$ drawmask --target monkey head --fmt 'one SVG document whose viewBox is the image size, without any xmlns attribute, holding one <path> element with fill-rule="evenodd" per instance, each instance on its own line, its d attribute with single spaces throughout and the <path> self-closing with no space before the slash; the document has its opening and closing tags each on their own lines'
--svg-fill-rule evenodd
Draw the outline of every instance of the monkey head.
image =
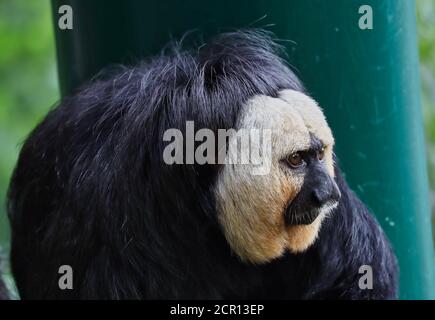
<svg viewBox="0 0 435 320">
<path fill-rule="evenodd" d="M 238 123 L 238 129 L 267 129 L 271 131 L 271 166 L 268 174 L 258 175 L 253 173 L 254 166 L 245 164 L 226 165 L 221 172 L 215 187 L 218 210 L 218 217 L 227 240 L 235 253 L 243 260 L 255 263 L 266 262 L 281 255 L 287 250 L 296 253 L 304 251 L 315 241 L 321 224 L 326 215 L 337 206 L 340 196 L 340 192 L 334 178 L 333 150 L 334 138 L 321 110 L 314 100 L 299 91 L 287 89 L 280 91 L 277 97 L 257 95 L 248 100 L 241 112 Z"/>
</svg>

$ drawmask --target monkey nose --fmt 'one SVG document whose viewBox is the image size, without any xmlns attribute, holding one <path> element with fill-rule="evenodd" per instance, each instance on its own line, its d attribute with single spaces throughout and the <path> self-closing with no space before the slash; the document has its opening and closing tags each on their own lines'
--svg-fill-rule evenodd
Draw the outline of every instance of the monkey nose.
<svg viewBox="0 0 435 320">
<path fill-rule="evenodd" d="M 331 181 L 323 184 L 316 187 L 312 190 L 311 196 L 313 203 L 317 206 L 321 206 L 330 201 L 334 201 L 334 202 L 339 200 L 341 196 L 341 194 L 336 183 L 335 182 L 331 180 Z"/>
</svg>

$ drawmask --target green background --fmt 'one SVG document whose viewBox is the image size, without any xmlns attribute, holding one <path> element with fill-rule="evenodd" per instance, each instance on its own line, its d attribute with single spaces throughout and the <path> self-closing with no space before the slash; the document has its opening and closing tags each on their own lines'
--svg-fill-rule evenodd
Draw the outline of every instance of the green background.
<svg viewBox="0 0 435 320">
<path fill-rule="evenodd" d="M 49 2 L 41 0 L 35 1 L 14 1 L 0 0 L 0 146 L 2 151 L 0 157 L 0 198 L 4 199 L 9 177 L 18 153 L 20 144 L 28 133 L 59 97 L 57 86 L 53 38 Z M 429 176 L 431 188 L 430 199 L 433 213 L 435 177 L 435 29 L 435 11 L 434 2 L 430 0 L 417 0 L 417 14 L 420 55 L 420 72 L 423 91 L 422 97 L 425 126 Z M 380 185 L 394 193 L 405 194 L 407 185 L 388 185 L 389 181 L 401 172 L 383 170 L 377 173 L 375 167 L 365 165 L 369 145 L 376 145 L 376 135 L 364 135 L 362 131 L 359 139 L 355 144 L 361 146 L 361 150 L 353 148 L 352 165 L 358 164 L 359 173 L 345 169 L 352 166 L 344 160 L 343 166 L 354 189 L 365 200 L 384 196 L 376 193 Z M 301 67 L 300 73 L 312 80 L 306 85 L 324 105 L 339 105 L 339 92 L 326 93 L 321 87 L 329 79 L 320 73 L 316 82 L 316 63 L 322 63 L 322 59 L 331 59 L 335 54 L 321 49 L 328 46 L 313 32 L 313 49 L 317 44 L 319 55 L 313 57 L 312 63 Z M 347 50 L 351 54 L 343 64 L 351 65 L 353 61 L 359 62 L 364 61 L 364 41 L 379 41 L 368 34 L 366 39 L 354 42 L 352 32 L 346 33 L 350 26 L 337 24 L 334 35 L 323 41 L 337 41 L 336 49 Z M 364 110 L 351 109 L 344 107 L 336 117 L 328 117 L 333 127 L 340 127 L 339 121 L 347 121 L 349 130 L 367 130 L 358 127 L 356 120 L 366 117 Z M 374 119 L 368 118 L 367 122 L 374 121 L 373 125 L 377 126 L 394 114 L 396 123 L 402 123 L 404 119 L 397 118 L 393 111 L 382 107 L 383 102 L 382 97 L 378 100 L 372 100 L 374 107 L 378 102 L 381 106 Z M 409 159 L 413 159 L 417 167 L 424 163 L 424 153 L 412 154 L 413 148 L 405 148 L 405 154 L 393 154 L 398 163 L 404 164 Z M 396 145 L 402 143 L 411 146 L 413 133 L 403 139 L 387 130 L 378 136 L 382 139 L 391 141 Z M 400 226 L 394 226 L 395 221 L 385 213 L 381 222 L 390 236 L 400 238 Z M 367 84 L 374 86 L 389 83 L 393 86 L 401 86 L 400 81 L 389 78 L 390 73 L 384 73 L 380 69 L 378 78 Z M 423 275 L 407 273 L 402 275 L 408 286 L 419 287 Z M 336 132 L 338 153 L 344 153 L 347 145 L 345 126 L 342 132 Z M 7 246 L 8 234 L 5 227 L 5 216 L 3 212 L 0 222 L 0 240 Z M 409 7 L 397 5 L 390 8 L 397 17 L 409 15 Z M 389 68 L 376 61 L 366 61 L 367 65 L 359 66 L 370 68 Z M 341 10 L 336 9 L 333 16 L 325 16 L 325 19 L 334 19 L 339 22 Z M 373 55 L 381 63 L 385 50 L 380 42 L 379 55 Z M 341 48 L 339 47 L 341 37 L 349 37 L 348 46 Z M 382 178 L 375 181 L 361 179 L 364 175 L 373 176 L 374 174 Z M 341 61 L 337 61 L 337 76 L 346 76 L 345 70 L 339 68 Z M 379 205 L 394 208 L 396 199 L 386 199 L 391 202 Z M 404 58 L 399 50 L 393 54 L 394 59 L 399 61 Z M 300 30 L 293 37 L 304 37 L 304 33 L 311 30 Z M 367 99 L 361 87 L 361 92 L 356 92 L 355 96 Z M 307 19 L 311 16 L 305 12 L 294 12 Z M 394 45 L 400 45 L 393 36 L 389 41 Z M 408 101 L 412 105 L 419 105 L 411 96 Z M 408 242 L 417 241 L 420 235 L 416 234 L 416 239 L 406 238 Z M 411 89 L 419 83 L 411 78 Z M 345 96 L 346 102 L 352 103 L 352 96 Z M 415 122 L 412 129 L 418 131 L 419 122 Z M 406 201 L 397 198 L 402 205 L 406 208 Z M 295 65 L 299 67 L 298 57 L 295 53 Z M 373 70 L 368 69 L 366 75 L 373 75 Z M 377 209 L 376 203 L 372 204 L 368 201 L 372 208 Z M 322 5 L 311 9 L 322 10 Z M 419 193 L 410 196 L 419 198 Z M 426 179 L 423 175 L 415 179 Z M 380 32 L 390 32 L 381 28 Z M 346 79 L 351 87 L 351 79 Z M 374 2 L 365 0 L 364 4 Z M 133 37 L 132 42 L 139 41 Z M 410 88 L 408 82 L 404 87 Z M 317 10 L 311 17 L 316 16 Z M 410 248 L 410 255 L 414 254 Z M 228 17 L 231 21 L 231 12 Z"/>
</svg>

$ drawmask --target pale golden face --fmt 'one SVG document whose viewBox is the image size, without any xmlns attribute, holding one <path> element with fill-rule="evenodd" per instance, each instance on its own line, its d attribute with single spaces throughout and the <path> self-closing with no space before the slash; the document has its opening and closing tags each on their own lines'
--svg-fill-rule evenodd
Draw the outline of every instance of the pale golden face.
<svg viewBox="0 0 435 320">
<path fill-rule="evenodd" d="M 291 170 L 283 165 L 282 160 L 295 152 L 310 149 L 311 136 L 316 137 L 325 147 L 323 164 L 330 177 L 334 177 L 333 159 L 332 155 L 334 140 L 330 129 L 321 110 L 314 100 L 300 92 L 289 90 L 282 90 L 277 98 L 262 95 L 256 96 L 249 100 L 244 107 L 236 129 L 269 129 L 271 133 L 271 146 L 270 171 L 266 174 L 260 175 L 255 173 L 255 166 L 248 164 L 226 164 L 217 181 L 215 189 L 219 219 L 228 242 L 233 250 L 242 260 L 254 263 L 263 263 L 280 256 L 287 250 L 295 253 L 304 251 L 315 241 L 322 221 L 329 210 L 321 210 L 317 217 L 311 224 L 289 225 L 285 223 L 284 215 L 287 208 L 299 193 L 304 183 L 305 173 L 297 170 Z"/>
</svg>

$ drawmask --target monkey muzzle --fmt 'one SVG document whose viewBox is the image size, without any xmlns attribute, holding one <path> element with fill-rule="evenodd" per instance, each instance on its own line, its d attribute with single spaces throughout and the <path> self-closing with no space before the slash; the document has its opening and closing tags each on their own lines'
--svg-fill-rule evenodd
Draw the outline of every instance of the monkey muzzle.
<svg viewBox="0 0 435 320">
<path fill-rule="evenodd" d="M 304 183 L 300 191 L 287 208 L 284 215 L 285 223 L 288 225 L 307 225 L 313 223 L 316 218 L 322 213 L 327 213 L 334 209 L 338 204 L 341 194 L 336 182 L 321 166 L 312 170 L 310 174 L 305 177 Z"/>
</svg>

